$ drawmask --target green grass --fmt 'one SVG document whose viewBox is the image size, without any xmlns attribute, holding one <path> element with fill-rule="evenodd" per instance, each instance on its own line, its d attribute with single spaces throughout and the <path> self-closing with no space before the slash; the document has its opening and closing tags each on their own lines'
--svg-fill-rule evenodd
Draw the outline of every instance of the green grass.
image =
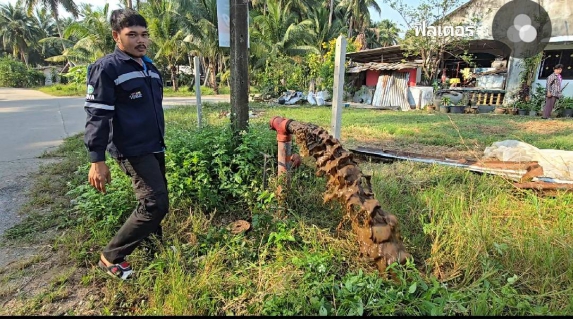
<svg viewBox="0 0 573 319">
<path fill-rule="evenodd" d="M 13 241 L 57 224 L 67 231 L 54 242 L 54 249 L 67 252 L 73 264 L 87 273 L 79 283 L 67 279 L 66 284 L 98 287 L 104 296 L 92 306 L 101 314 L 162 315 L 397 315 L 501 315 L 568 314 L 572 313 L 573 261 L 573 194 L 560 193 L 550 197 L 516 189 L 501 177 L 475 174 L 460 169 L 406 162 L 389 164 L 361 163 L 362 171 L 372 175 L 373 191 L 385 210 L 397 215 L 406 246 L 414 257 L 414 263 L 393 268 L 397 275 L 396 282 L 381 278 L 372 264 L 358 258 L 358 243 L 348 224 L 339 233 L 335 230 L 345 214 L 338 203 L 322 203 L 326 180 L 316 177 L 310 161 L 295 172 L 283 202 L 274 197 L 276 160 L 267 162 L 268 189 L 262 186 L 264 158 L 261 153 L 276 154 L 276 135 L 268 127 L 269 119 L 277 115 L 329 127 L 331 113 L 328 107 L 283 107 L 252 104 L 250 108 L 261 116 L 250 120 L 250 132 L 243 136 L 244 145 L 234 150 L 230 142 L 232 135 L 223 127 L 229 120 L 218 115 L 230 105 L 206 103 L 202 108 L 207 126 L 198 131 L 193 107 L 166 110 L 168 151 L 167 158 L 172 210 L 164 222 L 165 242 L 154 259 L 148 261 L 138 249 L 130 259 L 138 275 L 131 284 L 104 279 L 104 275 L 93 268 L 100 251 L 135 206 L 130 182 L 113 161 L 109 161 L 114 180 L 104 196 L 85 184 L 88 167 L 80 136 L 67 139 L 56 155 L 66 159 L 44 172 L 32 192 L 30 207 L 51 206 L 57 223 L 31 219 L 7 233 Z M 344 109 L 342 133 L 343 146 L 377 143 L 421 150 L 481 151 L 492 142 L 507 139 L 519 139 L 541 148 L 573 149 L 571 121 L 559 120 L 546 127 L 547 121 L 508 115 L 430 115 L 420 112 L 405 113 L 371 110 Z M 246 234 L 233 235 L 225 228 L 236 219 L 248 219 L 254 228 Z M 38 313 L 41 305 L 57 301 L 59 295 L 41 295 L 32 299 L 26 313 Z M 57 293 L 63 284 L 57 283 L 50 292 Z M 52 179 L 53 183 L 43 183 L 41 178 Z"/>
<path fill-rule="evenodd" d="M 86 90 L 84 85 L 70 84 L 53 84 L 55 85 L 38 87 L 36 89 L 44 93 L 55 96 L 85 96 Z M 172 87 L 164 87 L 164 97 L 180 97 L 195 96 L 195 91 L 186 86 L 178 87 L 178 91 L 173 91 Z M 205 86 L 201 86 L 201 94 L 205 96 L 210 95 L 216 95 L 213 89 Z M 219 86 L 219 94 L 230 94 L 230 88 L 227 86 Z M 251 88 L 251 93 L 257 91 L 253 88 Z"/>
<path fill-rule="evenodd" d="M 85 96 L 86 92 L 85 85 L 69 84 L 53 84 L 55 85 L 37 87 L 36 89 L 44 93 L 55 96 Z"/>
</svg>

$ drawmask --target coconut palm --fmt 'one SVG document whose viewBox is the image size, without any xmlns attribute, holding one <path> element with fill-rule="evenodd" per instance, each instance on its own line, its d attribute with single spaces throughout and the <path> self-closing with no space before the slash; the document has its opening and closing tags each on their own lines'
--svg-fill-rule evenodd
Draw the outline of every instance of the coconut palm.
<svg viewBox="0 0 573 319">
<path fill-rule="evenodd" d="M 16 5 L 9 4 L 0 5 L 0 33 L 4 50 L 10 50 L 13 56 L 20 59 L 28 66 L 28 60 L 29 48 L 34 41 L 37 41 L 41 33 L 39 29 L 35 26 L 33 18 L 28 17 L 21 2 L 17 2 Z"/>
<path fill-rule="evenodd" d="M 186 18 L 182 26 L 187 34 L 184 40 L 189 51 L 190 55 L 201 56 L 202 65 L 207 68 L 206 82 L 217 94 L 219 89 L 216 79 L 217 74 L 222 73 L 226 55 L 228 55 L 229 49 L 225 48 L 219 46 L 217 4 L 217 0 L 200 0 L 198 5 L 192 6 L 194 14 L 187 13 Z"/>
<path fill-rule="evenodd" d="M 161 0 L 149 4 L 145 11 L 148 15 L 148 25 L 153 47 L 155 52 L 154 59 L 163 60 L 166 64 L 171 76 L 171 80 L 174 92 L 178 90 L 177 79 L 177 66 L 179 62 L 185 58 L 187 50 L 185 43 L 183 41 L 186 35 L 182 22 L 186 18 L 179 13 L 187 11 L 183 8 L 186 3 L 170 0 Z"/>
<path fill-rule="evenodd" d="M 54 18 L 58 32 L 60 38 L 63 39 L 62 27 L 60 21 L 59 6 L 61 6 L 75 18 L 78 18 L 80 12 L 78 7 L 73 0 L 24 0 L 26 5 L 27 11 L 29 16 L 31 16 L 34 6 L 41 5 L 49 10 L 51 14 Z M 65 41 L 62 40 L 62 46 L 65 51 Z"/>
<path fill-rule="evenodd" d="M 63 36 L 67 44 L 66 48 L 61 55 L 52 56 L 45 60 L 55 62 L 70 61 L 75 64 L 81 63 L 81 64 L 93 62 L 104 55 L 113 51 L 115 44 L 111 36 L 111 27 L 108 20 L 109 10 L 109 3 L 102 8 L 94 9 L 91 5 L 83 4 L 80 12 L 81 20 L 72 22 L 64 31 Z M 54 37 L 43 39 L 43 42 L 48 43 L 58 39 Z"/>
<path fill-rule="evenodd" d="M 321 45 L 337 37 L 341 34 L 343 34 L 347 31 L 342 20 L 334 20 L 330 26 L 327 22 L 329 18 L 329 10 L 324 7 L 315 7 L 310 13 L 309 19 L 302 22 L 306 25 L 312 39 L 312 44 L 323 53 L 326 49 Z"/>
<path fill-rule="evenodd" d="M 372 8 L 377 11 L 375 12 L 381 13 L 380 5 L 374 0 L 343 0 L 339 3 L 339 7 L 346 9 L 346 16 L 349 23 L 348 36 L 349 38 L 353 36 L 353 32 L 356 30 L 360 33 L 364 33 L 370 21 L 370 16 L 369 9 Z"/>
<path fill-rule="evenodd" d="M 396 45 L 399 39 L 399 33 L 400 31 L 395 22 L 391 22 L 393 21 L 387 19 L 374 23 L 371 22 L 372 27 L 366 29 L 366 36 L 367 44 L 368 48 L 373 48 L 389 46 Z"/>
<path fill-rule="evenodd" d="M 319 53 L 319 49 L 312 44 L 313 37 L 309 31 L 312 25 L 312 20 L 306 20 L 302 22 L 296 22 L 297 16 L 288 10 L 288 6 L 284 8 L 279 0 L 271 0 L 267 2 L 268 15 L 258 15 L 253 18 L 254 25 L 251 31 L 251 36 L 253 40 L 253 54 L 259 58 L 257 65 L 264 65 L 267 57 L 281 54 L 285 54 L 291 56 L 302 55 L 309 53 Z"/>
</svg>

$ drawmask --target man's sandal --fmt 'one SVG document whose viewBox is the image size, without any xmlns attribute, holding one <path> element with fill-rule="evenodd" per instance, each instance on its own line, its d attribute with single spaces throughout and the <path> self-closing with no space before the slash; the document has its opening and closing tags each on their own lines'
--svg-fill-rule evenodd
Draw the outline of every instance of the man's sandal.
<svg viewBox="0 0 573 319">
<path fill-rule="evenodd" d="M 99 263 L 98 261 L 98 266 L 102 269 L 108 274 L 114 277 L 123 280 L 129 279 L 133 272 L 133 271 L 130 264 L 126 261 L 108 266 L 100 259 Z"/>
</svg>

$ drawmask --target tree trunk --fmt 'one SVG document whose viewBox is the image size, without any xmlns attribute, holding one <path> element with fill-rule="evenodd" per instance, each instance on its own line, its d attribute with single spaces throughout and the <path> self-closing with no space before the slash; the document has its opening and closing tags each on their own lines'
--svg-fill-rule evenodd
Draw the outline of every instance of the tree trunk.
<svg viewBox="0 0 573 319">
<path fill-rule="evenodd" d="M 21 56 L 22 54 L 22 59 L 26 66 L 27 67 L 29 67 L 28 62 L 27 53 L 24 51 L 22 51 Z"/>
<path fill-rule="evenodd" d="M 348 33 L 348 38 L 350 39 L 352 37 L 354 25 L 354 17 L 350 17 Z"/>
<path fill-rule="evenodd" d="M 66 47 L 65 48 L 64 39 L 61 30 L 59 19 L 56 15 L 55 17 L 54 17 L 58 33 L 59 37 L 60 37 L 63 50 L 65 51 Z"/>
<path fill-rule="evenodd" d="M 177 70 L 176 66 L 172 64 L 170 67 L 171 75 L 172 86 L 175 93 L 176 92 L 178 91 L 177 80 Z"/>
<path fill-rule="evenodd" d="M 215 94 L 218 94 L 218 86 L 216 78 L 216 61 L 212 61 L 214 62 L 210 63 L 211 77 L 211 86 L 213 89 Z"/>
<path fill-rule="evenodd" d="M 333 4 L 334 6 L 334 0 L 330 0 L 330 5 L 329 18 L 328 27 L 330 28 L 332 24 L 333 13 L 334 9 Z"/>
<path fill-rule="evenodd" d="M 210 64 L 209 64 L 205 73 L 205 77 L 203 82 L 203 86 L 207 86 L 208 84 L 210 87 L 209 77 L 210 79 Z"/>
<path fill-rule="evenodd" d="M 133 5 L 132 0 L 126 0 L 126 7 L 132 9 L 133 9 Z"/>
</svg>

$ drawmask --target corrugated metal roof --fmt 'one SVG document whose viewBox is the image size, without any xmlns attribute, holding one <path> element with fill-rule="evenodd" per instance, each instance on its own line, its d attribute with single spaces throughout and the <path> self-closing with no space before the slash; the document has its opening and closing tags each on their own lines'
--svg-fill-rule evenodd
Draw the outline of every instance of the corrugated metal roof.
<svg viewBox="0 0 573 319">
<path fill-rule="evenodd" d="M 361 63 L 376 62 L 386 62 L 384 63 L 398 62 L 405 58 L 404 52 L 399 45 L 393 45 L 395 46 L 390 46 L 372 49 L 368 49 L 360 51 L 348 53 L 346 55 L 347 59 L 348 58 L 355 62 Z"/>
<path fill-rule="evenodd" d="M 352 66 L 348 68 L 347 73 L 359 73 L 368 70 L 398 70 L 414 68 L 421 66 L 421 63 L 409 62 L 403 63 L 399 62 L 395 63 L 382 63 L 370 62 L 368 63 L 356 63 L 352 65 Z"/>
</svg>

